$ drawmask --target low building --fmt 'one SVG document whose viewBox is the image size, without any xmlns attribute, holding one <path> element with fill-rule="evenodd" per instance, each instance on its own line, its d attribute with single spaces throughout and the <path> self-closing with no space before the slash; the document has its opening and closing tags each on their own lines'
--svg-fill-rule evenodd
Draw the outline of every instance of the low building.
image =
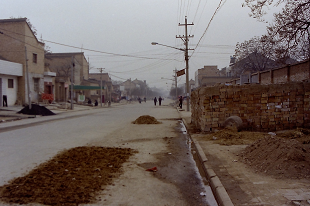
<svg viewBox="0 0 310 206">
<path fill-rule="evenodd" d="M 4 99 L 6 99 L 7 106 L 12 106 L 16 104 L 18 99 L 18 79 L 22 77 L 23 75 L 23 65 L 18 63 L 11 62 L 3 60 L 0 59 L 0 106 L 6 106 L 4 103 Z"/>
<path fill-rule="evenodd" d="M 198 69 L 195 73 L 195 87 L 197 88 L 203 86 L 213 86 L 216 84 L 220 83 L 224 83 L 231 80 L 231 77 L 223 76 L 221 76 L 221 71 L 217 69 L 217 66 L 204 66 L 204 68 L 200 69 Z"/>
<path fill-rule="evenodd" d="M 31 102 L 38 102 L 41 100 L 41 96 L 45 90 L 45 83 L 47 80 L 53 91 L 52 79 L 54 74 L 49 73 L 45 73 L 44 58 L 44 43 L 39 41 L 32 30 L 27 21 L 27 18 L 19 18 L 17 19 L 0 19 L 0 45 L 1 49 L 0 51 L 0 55 L 8 61 L 18 63 L 22 65 L 23 71 L 22 76 L 17 76 L 18 88 L 18 100 L 17 102 L 21 104 L 28 103 L 28 96 Z M 29 81 L 29 93 L 28 95 L 27 82 L 27 71 L 28 69 Z M 54 93 L 54 91 L 50 92 Z"/>
<path fill-rule="evenodd" d="M 73 78 L 72 80 L 74 85 L 80 85 L 84 79 L 88 79 L 88 71 L 89 65 L 85 57 L 83 52 L 77 52 L 75 53 L 49 53 L 45 54 L 45 66 L 51 71 L 56 73 L 55 88 L 55 101 L 60 102 L 64 102 L 68 100 L 71 96 L 71 92 L 69 89 L 69 85 L 71 85 L 71 69 L 72 61 L 74 64 Z M 78 96 L 77 93 L 80 91 L 75 90 L 73 96 L 76 101 Z"/>
</svg>

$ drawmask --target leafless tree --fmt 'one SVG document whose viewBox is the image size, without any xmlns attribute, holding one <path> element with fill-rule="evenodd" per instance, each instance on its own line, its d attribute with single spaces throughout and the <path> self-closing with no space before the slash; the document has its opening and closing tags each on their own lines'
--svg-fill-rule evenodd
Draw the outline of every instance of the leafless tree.
<svg viewBox="0 0 310 206">
<path fill-rule="evenodd" d="M 274 22 L 270 24 L 267 28 L 268 38 L 274 45 L 274 55 L 279 59 L 284 59 L 288 57 L 292 57 L 298 60 L 303 60 L 309 58 L 310 52 L 309 53 L 310 31 L 310 0 L 245 0 L 244 6 L 248 6 L 251 10 L 250 16 L 257 19 L 261 21 L 265 21 L 263 18 L 266 13 L 265 7 L 285 5 L 280 12 L 274 15 Z"/>
</svg>

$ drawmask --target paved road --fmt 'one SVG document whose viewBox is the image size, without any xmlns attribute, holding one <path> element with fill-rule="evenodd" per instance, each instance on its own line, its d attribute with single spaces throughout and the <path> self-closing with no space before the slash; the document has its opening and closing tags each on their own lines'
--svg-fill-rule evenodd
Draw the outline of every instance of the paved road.
<svg viewBox="0 0 310 206">
<path fill-rule="evenodd" d="M 173 108 L 168 106 L 168 102 L 166 99 L 161 107 L 156 107 L 150 102 L 139 104 L 130 104 L 114 107 L 78 112 L 79 116 L 63 115 L 63 119 L 41 123 L 0 133 L 0 185 L 7 183 L 10 179 L 23 175 L 37 165 L 44 162 L 64 149 L 80 146 L 90 145 L 116 147 L 128 147 L 140 151 L 124 164 L 124 174 L 115 180 L 114 184 L 107 187 L 100 195 L 103 201 L 97 205 L 216 205 L 215 201 L 199 175 L 190 153 L 190 149 L 187 143 L 188 137 L 181 130 L 178 112 Z M 153 116 L 164 123 L 157 125 L 135 125 L 130 123 L 143 114 Z M 151 166 L 157 166 L 158 172 L 153 174 L 144 170 Z M 201 191 L 207 193 L 207 198 L 200 195 Z M 42 117 L 42 120 L 46 120 L 50 117 Z"/>
</svg>

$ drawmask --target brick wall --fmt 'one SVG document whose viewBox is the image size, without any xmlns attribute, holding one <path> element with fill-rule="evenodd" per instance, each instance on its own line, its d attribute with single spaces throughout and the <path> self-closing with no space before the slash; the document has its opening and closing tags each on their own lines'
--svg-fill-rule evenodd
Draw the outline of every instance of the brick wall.
<svg viewBox="0 0 310 206">
<path fill-rule="evenodd" d="M 289 82 L 297 82 L 306 81 L 309 79 L 310 75 L 310 61 L 308 60 L 292 65 L 288 65 L 283 67 L 277 68 L 270 70 L 263 71 L 251 74 L 251 82 L 263 84 L 273 84 Z M 240 78 L 237 78 L 227 82 L 234 84 L 240 84 Z"/>
<path fill-rule="evenodd" d="M 257 131 L 272 131 L 288 129 L 292 129 L 298 127 L 310 127 L 310 83 L 288 83 L 286 84 L 258 85 L 258 84 L 209 87 L 204 87 L 192 92 L 191 95 L 192 122 L 203 131 L 213 131 L 222 127 L 225 120 L 231 116 L 239 116 L 243 121 L 245 129 Z"/>
</svg>

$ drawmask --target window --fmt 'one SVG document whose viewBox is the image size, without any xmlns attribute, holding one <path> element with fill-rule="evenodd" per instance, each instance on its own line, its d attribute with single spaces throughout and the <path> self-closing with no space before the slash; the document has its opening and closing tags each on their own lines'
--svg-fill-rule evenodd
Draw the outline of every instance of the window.
<svg viewBox="0 0 310 206">
<path fill-rule="evenodd" d="M 8 79 L 8 88 L 14 88 L 14 83 L 13 79 Z"/>
<path fill-rule="evenodd" d="M 39 80 L 41 79 L 37 78 L 34 78 L 34 90 L 35 92 L 39 92 Z"/>
<path fill-rule="evenodd" d="M 37 54 L 33 53 L 33 63 L 37 63 Z"/>
</svg>

